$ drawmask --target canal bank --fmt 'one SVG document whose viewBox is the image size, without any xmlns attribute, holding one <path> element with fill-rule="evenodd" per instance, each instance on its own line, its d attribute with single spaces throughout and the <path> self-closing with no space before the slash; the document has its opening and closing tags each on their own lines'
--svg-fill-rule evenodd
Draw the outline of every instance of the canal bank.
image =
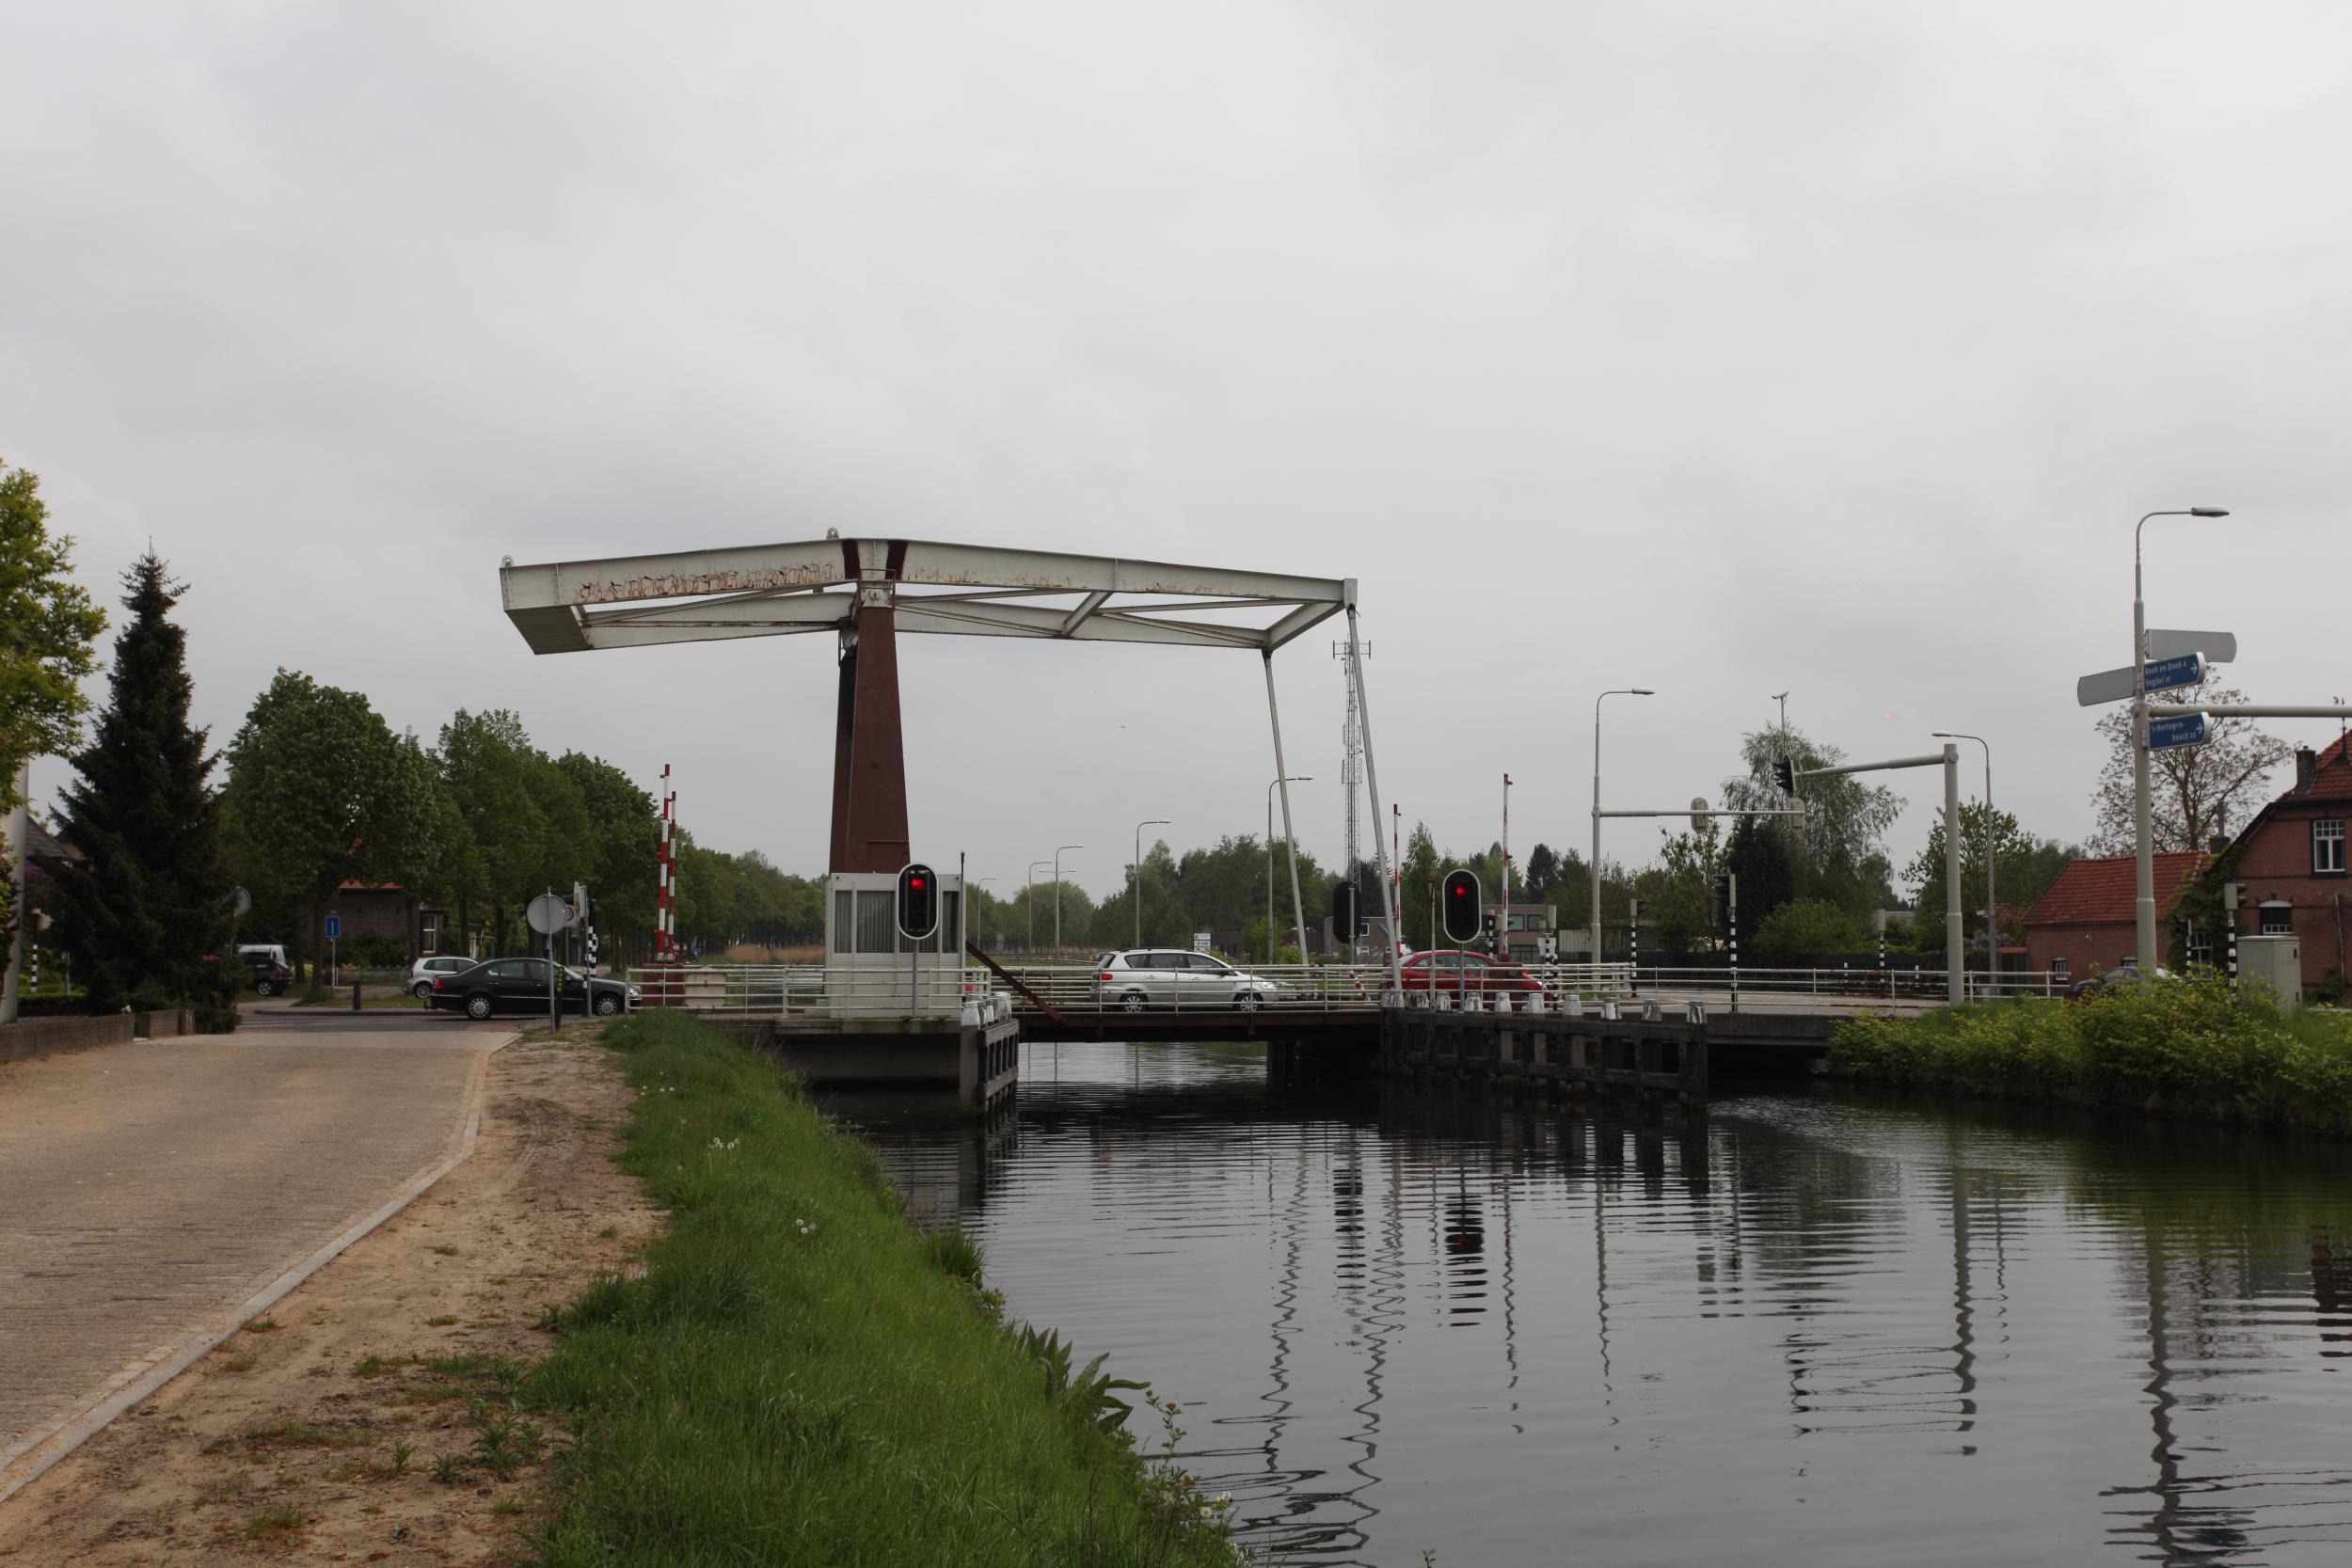
<svg viewBox="0 0 2352 1568">
<path fill-rule="evenodd" d="M 2185 1123 L 2143 1129 L 2051 1108 L 1953 1104 L 1823 1084 L 1756 1094 L 1720 1082 L 1704 1117 L 1608 1097 L 1557 1103 L 1434 1080 L 1269 1075 L 1263 1047 L 1091 1044 L 1028 1048 L 1013 1112 L 984 1123 L 888 1099 L 828 1101 L 859 1123 L 927 1224 L 963 1224 L 985 1243 L 1009 1314 L 1051 1323 L 1185 1405 L 1183 1462 L 1209 1491 L 1232 1493 L 1240 1539 L 1286 1561 L 1416 1568 L 1426 1549 L 1442 1564 L 2223 1562 L 2333 1565 L 2352 1491 L 2329 1449 L 2350 1409 L 2332 1371 L 2352 1334 L 2352 1207 L 2336 1145 Z"/>
<path fill-rule="evenodd" d="M 974 1275 L 976 1254 L 917 1235 L 898 1193 L 872 1154 L 833 1126 L 779 1069 L 717 1031 L 674 1012 L 647 1012 L 609 1027 L 637 1092 L 621 1163 L 671 1214 L 671 1229 L 645 1249 L 642 1266 L 600 1284 L 553 1316 L 563 1342 L 529 1377 L 523 1394 L 577 1432 L 537 1547 L 555 1568 L 622 1561 L 794 1561 L 875 1564 L 1233 1564 L 1219 1513 L 1172 1467 L 1148 1463 L 1113 1419 L 1120 1392 L 1006 1326 Z"/>
<path fill-rule="evenodd" d="M 1864 1082 L 2256 1127 L 2291 1128 L 2341 1137 L 2352 1132 L 2352 1018 L 2323 1010 L 2287 1011 L 2217 976 L 2116 987 L 2076 1002 L 2026 998 L 1945 1009 L 1909 1018 L 1875 1014 L 1847 1022 L 1836 1031 L 1825 1066 L 1833 1073 Z"/>
</svg>

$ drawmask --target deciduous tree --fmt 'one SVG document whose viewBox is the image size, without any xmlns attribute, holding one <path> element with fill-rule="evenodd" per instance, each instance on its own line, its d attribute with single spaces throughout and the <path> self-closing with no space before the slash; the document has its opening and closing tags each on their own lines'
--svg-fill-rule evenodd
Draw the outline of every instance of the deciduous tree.
<svg viewBox="0 0 2352 1568">
<path fill-rule="evenodd" d="M 1799 790 L 1807 809 L 1801 827 L 1793 817 L 1769 817 L 1767 831 L 1786 844 L 1795 871 L 1794 894 L 1799 897 L 1825 899 L 1858 916 L 1882 904 L 1889 867 L 1883 847 L 1885 834 L 1900 814 L 1900 799 L 1893 790 L 1860 774 L 1805 780 Z M 1745 773 L 1724 781 L 1724 803 L 1746 810 L 1780 808 L 1788 803 L 1773 781 L 1773 763 L 1785 757 L 1799 770 L 1832 766 L 1847 760 L 1842 749 L 1808 738 L 1797 727 L 1774 725 L 1746 734 L 1740 746 Z"/>
<path fill-rule="evenodd" d="M 2260 729 L 2252 719 L 2211 716 L 2206 743 L 2159 751 L 2151 755 L 2152 835 L 2156 852 L 2201 850 L 2250 819 L 2269 798 L 2268 775 L 2292 753 L 2288 743 Z M 2094 726 L 2108 744 L 2108 754 L 2091 797 L 2096 819 L 2091 852 L 2105 857 L 2136 853 L 2135 795 L 2130 705 L 2110 705 Z M 2246 695 L 2209 677 L 2196 686 L 2158 694 L 2169 702 L 2244 703 Z"/>
<path fill-rule="evenodd" d="M 33 756 L 66 753 L 79 744 L 89 704 L 79 683 L 95 669 L 94 645 L 106 625 L 104 613 L 71 577 L 72 539 L 50 533 L 36 474 L 0 463 L 0 816 L 24 802 L 16 788 L 23 766 Z M 0 953 L 14 936 L 16 882 L 5 842 L 0 842 Z"/>
<path fill-rule="evenodd" d="M 303 904 L 312 952 L 324 950 L 324 918 L 343 882 L 358 880 L 410 883 L 434 856 L 433 831 L 437 821 L 431 761 L 414 741 L 394 735 L 362 694 L 319 684 L 305 673 L 281 669 L 253 705 L 230 749 L 230 772 L 225 798 L 246 883 L 296 898 Z"/>
</svg>

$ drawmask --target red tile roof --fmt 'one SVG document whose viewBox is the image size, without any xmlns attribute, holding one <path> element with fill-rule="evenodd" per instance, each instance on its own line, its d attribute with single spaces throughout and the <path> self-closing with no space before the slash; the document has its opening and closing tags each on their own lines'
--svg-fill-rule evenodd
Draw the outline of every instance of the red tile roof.
<svg viewBox="0 0 2352 1568">
<path fill-rule="evenodd" d="M 2279 803 L 2322 800 L 2352 800 L 2352 751 L 2346 748 L 2352 736 L 2345 736 L 2318 752 L 2312 788 L 2307 792 L 2297 792 L 2291 777 L 2286 790 L 2279 797 Z"/>
<path fill-rule="evenodd" d="M 2079 858 L 2070 863 L 2025 917 L 2026 927 L 2105 925 L 2131 925 L 2136 919 L 2137 876 L 2134 856 L 2096 859 Z M 2167 911 L 2187 883 L 2211 859 L 2200 851 L 2154 854 L 2152 879 L 2159 911 Z"/>
</svg>

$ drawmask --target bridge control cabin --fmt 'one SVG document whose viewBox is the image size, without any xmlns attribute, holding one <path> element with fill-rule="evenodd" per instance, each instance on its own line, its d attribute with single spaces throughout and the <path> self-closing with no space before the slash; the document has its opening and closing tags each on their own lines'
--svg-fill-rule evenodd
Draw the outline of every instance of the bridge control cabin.
<svg viewBox="0 0 2352 1568">
<path fill-rule="evenodd" d="M 965 922 L 962 878 L 953 873 L 939 874 L 940 902 L 937 928 L 919 943 L 911 943 L 898 931 L 895 872 L 834 872 L 828 877 L 824 938 L 825 1010 L 831 1017 L 957 1018 L 963 1004 Z"/>
</svg>

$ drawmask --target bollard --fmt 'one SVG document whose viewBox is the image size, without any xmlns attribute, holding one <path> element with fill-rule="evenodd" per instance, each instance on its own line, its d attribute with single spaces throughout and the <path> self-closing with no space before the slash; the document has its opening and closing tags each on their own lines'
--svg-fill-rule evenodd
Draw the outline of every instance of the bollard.
<svg viewBox="0 0 2352 1568">
<path fill-rule="evenodd" d="M 356 980 L 352 984 L 352 1010 L 356 1012 L 361 1010 L 361 983 Z"/>
</svg>

